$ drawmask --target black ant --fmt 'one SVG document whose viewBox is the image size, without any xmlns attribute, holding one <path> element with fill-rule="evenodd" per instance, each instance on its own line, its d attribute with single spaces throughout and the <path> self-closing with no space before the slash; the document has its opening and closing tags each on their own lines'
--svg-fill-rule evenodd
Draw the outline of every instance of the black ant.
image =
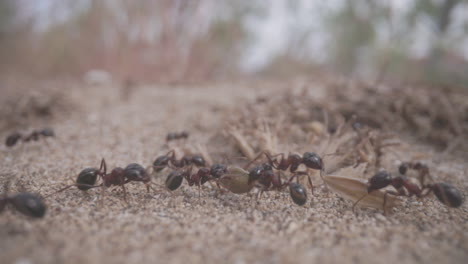
<svg viewBox="0 0 468 264">
<path fill-rule="evenodd" d="M 168 142 L 173 140 L 186 139 L 189 137 L 189 133 L 185 131 L 181 131 L 183 132 L 174 132 L 168 133 L 166 137 L 166 141 Z"/>
<path fill-rule="evenodd" d="M 55 134 L 53 130 L 49 128 L 44 128 L 46 129 L 32 131 L 29 135 L 24 135 L 18 132 L 14 132 L 7 137 L 5 143 L 6 147 L 12 147 L 17 144 L 18 141 L 21 140 L 24 142 L 27 142 L 32 140 L 35 141 L 39 140 L 40 137 L 55 137 Z"/>
<path fill-rule="evenodd" d="M 185 178 L 189 185 L 190 186 L 196 185 L 200 189 L 201 185 L 202 185 L 209 181 L 214 179 L 218 179 L 227 172 L 227 166 L 220 164 L 215 164 L 210 167 L 212 168 L 205 167 L 199 168 L 197 172 L 191 175 L 192 170 L 192 166 L 188 167 L 183 170 L 175 170 L 170 173 L 166 179 L 165 185 L 171 191 L 175 190 L 180 187 L 184 178 Z"/>
<path fill-rule="evenodd" d="M 179 160 L 176 159 L 174 150 L 171 150 L 166 154 L 158 157 L 153 163 L 153 168 L 156 172 L 160 172 L 161 171 L 166 167 L 170 165 L 177 168 L 182 168 L 186 166 L 192 165 L 192 164 L 198 167 L 205 167 L 206 162 L 205 161 L 203 157 L 199 155 L 186 155 L 184 156 Z"/>
<path fill-rule="evenodd" d="M 5 194 L 0 199 L 0 212 L 4 212 L 3 211 L 7 204 L 11 204 L 17 211 L 27 216 L 35 218 L 41 218 L 45 215 L 46 211 L 46 206 L 43 201 L 41 197 L 35 194 L 25 192 L 21 192 L 14 195 L 9 196 L 7 195 L 8 191 L 8 182 L 5 188 Z"/>
<path fill-rule="evenodd" d="M 132 181 L 142 182 L 146 185 L 148 193 L 150 189 L 151 178 L 144 168 L 140 165 L 136 163 L 130 163 L 127 167 L 123 168 L 119 167 L 114 168 L 108 175 L 107 171 L 107 167 L 106 163 L 104 159 L 102 159 L 100 169 L 92 168 L 87 168 L 81 171 L 76 180 L 76 183 L 65 187 L 56 192 L 61 192 L 71 187 L 75 186 L 82 191 L 86 191 L 92 188 L 101 187 L 104 192 L 104 187 L 110 187 L 114 185 L 122 187 L 124 194 L 124 199 L 127 203 L 126 195 L 126 191 L 125 184 L 126 184 Z M 98 185 L 95 185 L 98 176 L 102 179 L 102 183 Z"/>
<path fill-rule="evenodd" d="M 308 168 L 319 170 L 322 173 L 324 169 L 324 165 L 321 157 L 317 154 L 313 152 L 305 152 L 302 157 L 297 154 L 289 154 L 287 158 L 284 157 L 286 156 L 282 153 L 271 156 L 268 152 L 262 151 L 248 164 L 244 167 L 247 167 L 251 164 L 263 154 L 267 157 L 268 161 L 265 163 L 254 168 L 256 170 L 251 170 L 250 172 L 252 175 L 252 180 L 256 180 L 254 179 L 257 178 L 269 185 L 268 180 L 275 187 L 280 187 L 282 186 L 280 177 L 275 175 L 272 170 L 272 168 L 279 170 L 286 171 L 289 169 L 290 173 L 295 173 L 288 183 L 295 177 L 302 175 L 306 175 L 312 192 L 314 188 L 310 175 L 306 172 L 301 172 L 297 171 L 298 167 L 303 164 Z M 281 157 L 278 161 L 277 157 Z"/>
<path fill-rule="evenodd" d="M 419 198 L 424 197 L 433 192 L 442 204 L 451 207 L 459 207 L 463 201 L 461 193 L 456 188 L 449 184 L 445 183 L 424 184 L 424 179 L 426 176 L 430 176 L 428 167 L 418 162 L 414 163 L 404 163 L 400 165 L 399 172 L 403 175 L 399 176 L 393 176 L 384 170 L 377 172 L 374 176 L 369 179 L 367 194 L 356 201 L 353 205 L 353 212 L 356 205 L 367 195 L 372 192 L 392 185 L 397 191 L 386 190 L 384 197 L 383 208 L 385 214 L 385 208 L 387 195 L 402 196 L 412 197 L 413 195 Z M 419 172 L 419 179 L 421 187 L 414 183 L 404 176 L 409 168 Z"/>
<path fill-rule="evenodd" d="M 305 204 L 307 197 L 305 190 L 301 184 L 297 183 L 292 183 L 292 180 L 300 175 L 307 175 L 307 172 L 296 172 L 287 182 L 283 183 L 279 174 L 275 174 L 272 167 L 269 162 L 262 164 L 257 166 L 249 170 L 249 174 L 248 185 L 253 184 L 251 183 L 256 182 L 262 187 L 259 194 L 258 198 L 263 192 L 272 188 L 279 190 L 283 189 L 285 186 L 289 186 L 290 191 L 290 195 L 292 199 L 296 204 L 301 205 Z"/>
</svg>

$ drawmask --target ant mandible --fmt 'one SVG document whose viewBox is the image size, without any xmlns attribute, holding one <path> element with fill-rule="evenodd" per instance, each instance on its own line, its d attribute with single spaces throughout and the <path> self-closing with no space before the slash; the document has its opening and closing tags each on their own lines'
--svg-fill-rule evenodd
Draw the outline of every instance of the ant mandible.
<svg viewBox="0 0 468 264">
<path fill-rule="evenodd" d="M 453 186 L 447 183 L 424 184 L 424 180 L 426 176 L 430 177 L 429 170 L 427 166 L 418 162 L 414 163 L 410 162 L 405 162 L 399 166 L 399 172 L 403 175 L 399 176 L 393 176 L 384 170 L 377 172 L 374 176 L 369 179 L 367 193 L 353 204 L 352 210 L 354 211 L 355 206 L 365 197 L 372 192 L 392 185 L 397 190 L 395 191 L 388 190 L 385 192 L 383 206 L 384 213 L 386 213 L 385 208 L 387 195 L 402 196 L 412 197 L 413 195 L 419 198 L 424 197 L 433 192 L 442 204 L 451 207 L 459 207 L 463 201 L 461 193 Z M 419 179 L 421 187 L 414 183 L 404 176 L 409 168 L 419 172 Z"/>
<path fill-rule="evenodd" d="M 3 196 L 4 197 L 0 197 L 0 213 L 3 211 L 7 204 L 11 204 L 17 211 L 27 216 L 35 218 L 41 218 L 45 215 L 46 211 L 46 206 L 43 201 L 41 197 L 35 194 L 25 192 L 21 192 L 14 195 L 9 196 L 7 195 L 8 191 L 8 182 L 5 186 L 5 192 Z"/>
<path fill-rule="evenodd" d="M 203 157 L 199 155 L 186 155 L 184 156 L 179 160 L 176 159 L 174 150 L 171 150 L 166 154 L 158 157 L 153 163 L 153 168 L 156 172 L 160 172 L 161 171 L 166 167 L 170 165 L 171 165 L 177 168 L 182 168 L 189 165 L 194 165 L 198 167 L 205 167 L 206 162 L 205 161 Z"/>
</svg>

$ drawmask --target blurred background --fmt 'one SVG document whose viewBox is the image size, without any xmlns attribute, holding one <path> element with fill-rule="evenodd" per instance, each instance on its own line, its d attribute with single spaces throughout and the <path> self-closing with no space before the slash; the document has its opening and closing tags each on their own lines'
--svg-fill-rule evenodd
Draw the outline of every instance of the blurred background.
<svg viewBox="0 0 468 264">
<path fill-rule="evenodd" d="M 468 0 L 396 0 L 392 1 L 362 0 L 335 0 L 323 1 L 301 0 L 277 0 L 269 1 L 255 0 L 235 1 L 199 0 L 0 0 L 0 70 L 2 74 L 25 74 L 34 78 L 81 77 L 91 70 L 103 70 L 116 80 L 127 81 L 171 83 L 176 82 L 194 82 L 254 77 L 269 78 L 284 78 L 328 72 L 379 81 L 409 81 L 466 86 L 468 82 Z"/>
</svg>

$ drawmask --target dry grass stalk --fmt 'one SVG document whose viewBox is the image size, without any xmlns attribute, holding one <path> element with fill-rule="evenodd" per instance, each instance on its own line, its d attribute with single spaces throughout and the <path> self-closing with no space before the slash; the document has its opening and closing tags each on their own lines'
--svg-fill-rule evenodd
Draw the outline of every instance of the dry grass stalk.
<svg viewBox="0 0 468 264">
<path fill-rule="evenodd" d="M 237 146 L 243 155 L 244 155 L 250 160 L 254 159 L 255 155 L 255 153 L 253 149 L 242 134 L 239 129 L 232 127 L 231 126 L 228 130 L 228 134 L 235 140 Z"/>
</svg>

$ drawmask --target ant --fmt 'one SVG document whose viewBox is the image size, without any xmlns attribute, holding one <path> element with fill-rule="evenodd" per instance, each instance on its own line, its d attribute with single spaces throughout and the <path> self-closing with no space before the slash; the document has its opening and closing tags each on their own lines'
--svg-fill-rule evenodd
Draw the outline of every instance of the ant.
<svg viewBox="0 0 468 264">
<path fill-rule="evenodd" d="M 299 205 L 303 205 L 307 200 L 307 195 L 302 185 L 298 183 L 292 183 L 292 180 L 300 175 L 307 175 L 307 172 L 296 172 L 287 182 L 283 183 L 279 174 L 275 174 L 272 167 L 269 162 L 265 163 L 257 166 L 249 170 L 249 174 L 248 185 L 252 184 L 255 181 L 262 186 L 261 190 L 257 198 L 265 191 L 275 187 L 276 190 L 280 190 L 289 185 L 290 195 L 294 202 Z"/>
<path fill-rule="evenodd" d="M 44 128 L 46 129 L 36 130 L 32 131 L 28 136 L 24 135 L 18 132 L 14 132 L 7 137 L 5 143 L 6 147 L 12 147 L 17 144 L 18 141 L 21 140 L 24 142 L 27 142 L 32 140 L 35 141 L 39 140 L 40 137 L 55 137 L 55 134 L 53 130 L 49 128 Z"/>
<path fill-rule="evenodd" d="M 197 172 L 191 175 L 192 169 L 192 165 L 184 170 L 175 170 L 170 173 L 166 179 L 165 185 L 168 189 L 172 191 L 178 189 L 181 185 L 184 177 L 190 186 L 196 185 L 200 190 L 201 185 L 209 181 L 214 179 L 218 179 L 227 172 L 227 166 L 222 164 L 215 164 L 210 167 L 212 168 L 205 167 L 199 168 Z"/>
<path fill-rule="evenodd" d="M 248 164 L 244 167 L 247 167 L 260 157 L 262 154 L 266 156 L 268 160 L 267 162 L 254 168 L 256 170 L 250 171 L 252 174 L 252 179 L 259 178 L 269 186 L 268 179 L 269 177 L 271 184 L 275 187 L 280 187 L 282 186 L 280 177 L 274 175 L 272 168 L 279 170 L 286 171 L 289 169 L 290 172 L 294 174 L 288 183 L 295 177 L 302 175 L 306 175 L 312 192 L 314 188 L 310 175 L 306 172 L 301 171 L 297 171 L 298 167 L 303 164 L 308 168 L 320 170 L 321 175 L 324 169 L 324 165 L 321 157 L 317 154 L 313 152 L 305 152 L 302 157 L 297 154 L 289 154 L 286 159 L 284 153 L 277 154 L 272 156 L 267 151 L 262 151 Z M 277 157 L 281 157 L 278 161 Z"/>
<path fill-rule="evenodd" d="M 166 137 L 166 141 L 168 142 L 173 140 L 186 139 L 189 137 L 189 133 L 185 131 L 181 131 L 183 132 L 174 132 L 168 133 Z"/>
<path fill-rule="evenodd" d="M 75 186 L 82 191 L 86 191 L 92 188 L 101 187 L 103 193 L 105 188 L 110 187 L 114 185 L 122 187 L 124 194 L 124 199 L 127 203 L 126 194 L 126 189 L 124 185 L 132 181 L 142 182 L 146 185 L 148 193 L 150 189 L 151 178 L 144 168 L 140 165 L 136 163 L 130 163 L 127 167 L 123 168 L 119 167 L 114 168 L 110 173 L 107 173 L 107 167 L 106 163 L 103 158 L 99 169 L 93 168 L 87 168 L 81 171 L 76 180 L 76 183 L 65 187 L 56 192 L 61 192 L 71 187 Z M 98 176 L 102 179 L 102 183 L 98 185 L 95 185 Z"/>
<path fill-rule="evenodd" d="M 399 176 L 393 176 L 384 170 L 377 172 L 374 176 L 369 179 L 367 193 L 353 204 L 353 212 L 356 205 L 366 196 L 373 191 L 381 189 L 392 185 L 397 191 L 386 190 L 384 197 L 383 208 L 385 214 L 385 208 L 387 195 L 402 196 L 410 197 L 414 195 L 419 198 L 425 197 L 433 191 L 440 202 L 447 206 L 456 208 L 460 206 L 463 202 L 462 196 L 458 189 L 447 183 L 424 184 L 424 177 L 429 176 L 430 178 L 429 169 L 426 165 L 416 162 L 414 163 L 410 162 L 405 162 L 400 165 L 399 172 L 403 175 Z M 408 169 L 419 171 L 419 179 L 421 187 L 414 183 L 404 176 Z"/>
<path fill-rule="evenodd" d="M 166 154 L 158 157 L 153 163 L 153 169 L 157 172 L 159 172 L 163 170 L 166 166 L 171 165 L 177 168 L 182 168 L 186 166 L 194 164 L 195 166 L 200 167 L 205 167 L 206 162 L 205 161 L 203 157 L 199 155 L 186 155 L 184 156 L 179 160 L 176 159 L 174 150 L 171 150 Z"/>
<path fill-rule="evenodd" d="M 7 204 L 11 204 L 17 211 L 27 216 L 35 218 L 41 218 L 45 215 L 46 211 L 46 206 L 43 201 L 41 197 L 35 194 L 25 192 L 21 192 L 14 195 L 9 196 L 7 195 L 8 191 L 8 182 L 5 186 L 5 194 L 0 199 L 0 212 L 3 211 Z"/>
</svg>

